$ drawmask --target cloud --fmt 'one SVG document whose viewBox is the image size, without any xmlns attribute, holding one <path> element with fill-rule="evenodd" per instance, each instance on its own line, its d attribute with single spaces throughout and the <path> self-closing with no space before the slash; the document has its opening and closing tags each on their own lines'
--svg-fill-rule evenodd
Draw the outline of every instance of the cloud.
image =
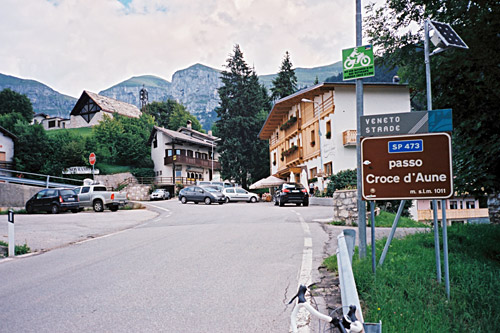
<svg viewBox="0 0 500 333">
<path fill-rule="evenodd" d="M 235 43 L 239 43 L 249 66 L 254 66 L 258 74 L 275 73 L 279 69 L 285 50 L 290 52 L 295 67 L 311 67 L 329 64 L 341 60 L 341 49 L 354 46 L 354 2 L 322 0 L 313 1 L 289 0 L 124 0 L 92 0 L 88 1 L 68 0 L 3 0 L 0 17 L 0 73 L 38 80 L 65 94 L 78 97 L 84 89 L 97 92 L 132 76 L 151 74 L 170 80 L 174 72 L 199 62 L 221 70 Z"/>
</svg>

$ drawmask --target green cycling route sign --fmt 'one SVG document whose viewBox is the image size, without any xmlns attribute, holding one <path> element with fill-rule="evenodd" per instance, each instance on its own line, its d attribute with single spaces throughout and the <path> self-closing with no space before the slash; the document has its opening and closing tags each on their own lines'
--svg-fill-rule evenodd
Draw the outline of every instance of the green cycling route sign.
<svg viewBox="0 0 500 333">
<path fill-rule="evenodd" d="M 374 61 L 373 50 L 372 45 L 366 45 L 342 50 L 343 78 L 343 80 L 348 80 L 361 78 L 375 76 Z"/>
</svg>

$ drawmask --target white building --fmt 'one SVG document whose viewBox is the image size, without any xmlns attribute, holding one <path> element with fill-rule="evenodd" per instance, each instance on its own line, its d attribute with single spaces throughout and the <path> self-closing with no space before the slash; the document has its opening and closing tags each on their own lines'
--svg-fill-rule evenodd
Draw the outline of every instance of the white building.
<svg viewBox="0 0 500 333">
<path fill-rule="evenodd" d="M 11 133 L 7 130 L 0 126 L 0 169 L 11 169 L 13 165 L 14 153 L 14 146 L 17 139 L 15 135 Z M 0 171 L 0 174 L 7 175 L 11 175 L 7 172 Z"/>
<path fill-rule="evenodd" d="M 153 129 L 148 142 L 151 146 L 151 157 L 154 163 L 155 179 L 155 183 L 172 191 L 175 184 L 182 184 L 184 185 L 195 184 L 197 180 L 209 180 L 220 181 L 220 164 L 218 160 L 219 155 L 216 151 L 216 142 L 218 138 L 211 135 L 211 133 L 205 134 L 192 129 L 189 121 L 187 127 L 182 127 L 177 131 L 155 126 Z"/>
<path fill-rule="evenodd" d="M 70 128 L 91 127 L 98 124 L 103 118 L 105 114 L 111 117 L 113 117 L 114 112 L 124 116 L 132 118 L 139 118 L 142 113 L 136 106 L 107 97 L 96 94 L 88 91 L 84 91 L 78 100 L 70 114 L 70 124 L 66 127 Z"/>
<path fill-rule="evenodd" d="M 69 128 L 70 126 L 70 119 L 66 118 L 58 117 L 52 117 L 49 115 L 42 113 L 38 113 L 33 116 L 33 119 L 32 124 L 40 124 L 43 126 L 45 130 L 51 130 L 65 128 Z"/>
<path fill-rule="evenodd" d="M 270 174 L 285 179 L 299 181 L 307 185 L 307 179 L 315 178 L 322 175 L 327 176 L 342 170 L 353 169 L 357 167 L 356 154 L 356 95 L 354 83 L 321 83 L 281 99 L 276 102 L 259 134 L 260 139 L 269 140 L 270 160 Z M 364 115 L 408 112 L 411 111 L 409 89 L 407 85 L 388 83 L 364 83 Z M 325 184 L 318 183 L 320 190 Z"/>
</svg>

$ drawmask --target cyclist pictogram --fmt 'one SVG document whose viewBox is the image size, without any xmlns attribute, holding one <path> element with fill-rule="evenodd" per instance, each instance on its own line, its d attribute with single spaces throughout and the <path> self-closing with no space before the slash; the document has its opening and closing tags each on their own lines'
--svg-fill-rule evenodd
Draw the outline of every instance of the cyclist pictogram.
<svg viewBox="0 0 500 333">
<path fill-rule="evenodd" d="M 374 76 L 374 69 L 373 50 L 371 45 L 362 46 L 356 47 L 349 49 L 342 50 L 343 60 L 342 58 L 343 68 L 343 79 L 346 80 L 360 78 L 365 77 Z"/>
</svg>

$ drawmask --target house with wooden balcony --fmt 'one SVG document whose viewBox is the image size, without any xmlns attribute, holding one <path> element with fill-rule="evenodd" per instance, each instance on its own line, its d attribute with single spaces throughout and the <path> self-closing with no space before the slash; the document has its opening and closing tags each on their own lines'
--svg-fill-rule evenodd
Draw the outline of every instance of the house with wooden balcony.
<svg viewBox="0 0 500 333">
<path fill-rule="evenodd" d="M 259 134 L 260 139 L 269 141 L 270 165 L 270 174 L 283 179 L 299 181 L 307 185 L 306 174 L 308 179 L 317 178 L 321 180 L 317 184 L 321 190 L 325 184 L 321 179 L 339 171 L 356 168 L 356 95 L 354 82 L 343 83 L 321 83 L 281 99 L 275 103 Z M 364 115 L 407 112 L 411 111 L 409 89 L 407 85 L 392 83 L 364 83 Z"/>
<path fill-rule="evenodd" d="M 158 186 L 167 188 L 172 194 L 175 184 L 189 185 L 194 184 L 198 181 L 209 180 L 220 181 L 220 163 L 218 160 L 219 155 L 216 151 L 216 144 L 219 138 L 212 136 L 210 130 L 208 134 L 202 133 L 191 128 L 190 122 L 188 122 L 187 127 L 182 127 L 176 131 L 156 126 L 154 126 L 148 142 L 151 146 L 151 156 L 154 163 L 155 182 Z"/>
<path fill-rule="evenodd" d="M 457 196 L 444 201 L 445 204 L 447 225 L 451 225 L 457 223 L 476 223 L 474 224 L 483 223 L 490 223 L 489 218 L 488 207 L 480 208 L 480 201 L 470 196 Z M 434 218 L 433 213 L 433 200 L 417 200 L 416 209 L 417 207 L 417 214 L 416 218 L 419 222 L 432 223 Z M 437 211 L 438 220 L 441 221 L 442 217 L 442 200 L 436 200 L 437 206 Z"/>
</svg>

